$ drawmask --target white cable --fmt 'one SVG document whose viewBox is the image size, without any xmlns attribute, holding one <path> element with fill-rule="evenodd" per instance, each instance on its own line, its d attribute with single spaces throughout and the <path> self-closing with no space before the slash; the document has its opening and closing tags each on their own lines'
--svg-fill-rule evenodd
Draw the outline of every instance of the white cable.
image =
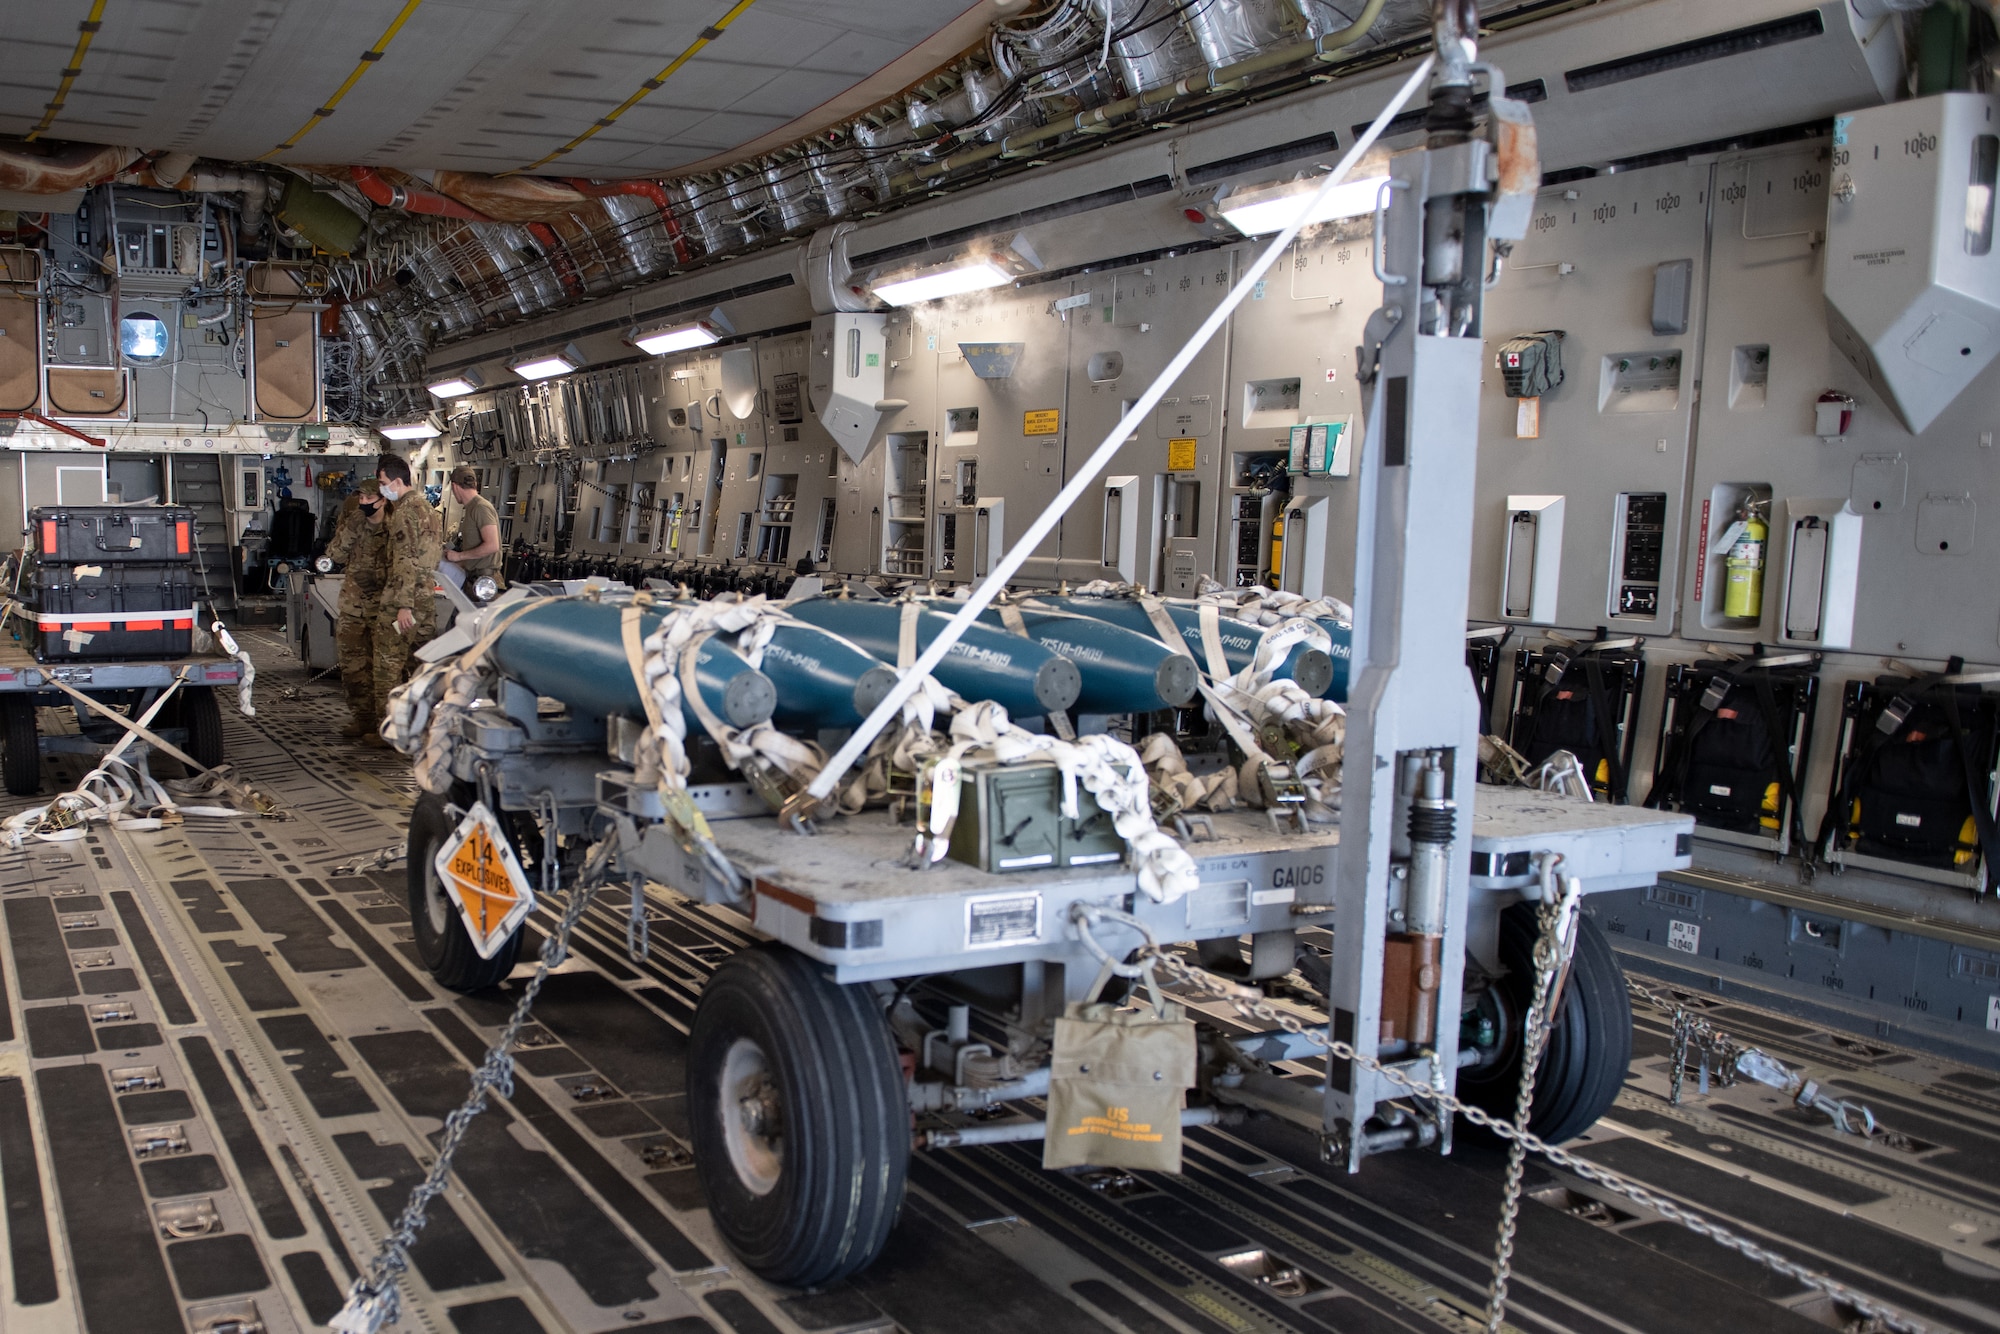
<svg viewBox="0 0 2000 1334">
<path fill-rule="evenodd" d="M 929 674 L 1102 472 L 1126 440 L 1151 413 L 1167 391 L 1292 242 L 1306 221 L 1367 151 L 1428 77 L 1434 58 L 1426 57 L 1300 209 L 1291 224 L 1281 231 L 1151 385 L 1140 395 L 1077 473 L 966 600 L 922 654 L 817 775 L 807 791 L 821 802 L 885 727 L 899 715 L 903 702 L 917 689 L 920 678 Z"/>
</svg>

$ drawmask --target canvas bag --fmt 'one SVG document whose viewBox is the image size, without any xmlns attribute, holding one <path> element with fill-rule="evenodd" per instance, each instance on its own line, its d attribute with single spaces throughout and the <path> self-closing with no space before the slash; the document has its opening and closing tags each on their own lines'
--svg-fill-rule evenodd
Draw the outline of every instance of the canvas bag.
<svg viewBox="0 0 2000 1334">
<path fill-rule="evenodd" d="M 1563 384 L 1565 378 L 1562 363 L 1562 345 L 1566 335 L 1565 331 L 1551 330 L 1521 335 L 1502 342 L 1496 356 L 1496 362 L 1501 372 L 1505 396 L 1512 398 L 1537 398 Z"/>
<path fill-rule="evenodd" d="M 1056 1022 L 1043 1165 L 1047 1168 L 1094 1166 L 1180 1172 L 1182 1145 L 1180 1117 L 1185 1090 L 1194 1085 L 1197 1059 L 1195 1029 L 1181 1005 L 1163 1000 L 1149 972 L 1144 978 L 1152 1003 L 1129 1009 L 1094 998 L 1102 990 L 1102 980 L 1087 1001 L 1071 1004 Z"/>
</svg>

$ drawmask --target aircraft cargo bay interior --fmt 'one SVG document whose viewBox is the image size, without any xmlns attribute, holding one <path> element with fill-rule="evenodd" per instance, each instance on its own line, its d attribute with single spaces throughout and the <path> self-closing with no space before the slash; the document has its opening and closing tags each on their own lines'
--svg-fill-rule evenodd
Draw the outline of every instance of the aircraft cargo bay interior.
<svg viewBox="0 0 2000 1334">
<path fill-rule="evenodd" d="M 1713 1330 L 2000 1334 L 2000 592 L 1990 510 L 2000 502 L 2000 6 L 1975 0 L 381 0 L 44 0 L 0 13 L 0 1331 L 83 1334 L 1693 1334 Z"/>
</svg>

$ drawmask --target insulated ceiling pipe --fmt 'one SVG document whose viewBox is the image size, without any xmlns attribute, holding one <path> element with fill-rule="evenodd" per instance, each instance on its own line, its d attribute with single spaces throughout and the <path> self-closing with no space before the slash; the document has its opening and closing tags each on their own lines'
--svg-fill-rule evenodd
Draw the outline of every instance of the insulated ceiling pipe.
<svg viewBox="0 0 2000 1334">
<path fill-rule="evenodd" d="M 139 150 L 110 146 L 67 144 L 45 154 L 0 149 L 0 189 L 37 194 L 59 194 L 103 183 L 125 170 L 141 156 Z"/>
<path fill-rule="evenodd" d="M 392 184 L 371 167 L 355 166 L 348 169 L 362 195 L 377 205 L 417 214 L 446 217 L 473 222 L 496 222 L 504 220 L 482 212 L 447 194 Z M 529 222 L 527 226 L 570 295 L 584 295 L 584 285 L 560 238 L 547 223 Z M 454 173 L 437 173 L 442 176 Z"/>
<path fill-rule="evenodd" d="M 591 197 L 569 184 L 547 178 L 528 176 L 497 177 L 473 173 L 441 170 L 428 173 L 430 184 L 436 190 L 480 211 L 485 219 L 525 223 L 561 221 L 578 211 L 591 211 Z"/>
<path fill-rule="evenodd" d="M 476 222 L 491 222 L 495 219 L 446 195 L 432 191 L 416 190 L 390 183 L 373 168 L 362 166 L 349 167 L 350 175 L 363 196 L 380 206 L 423 215 L 447 217 Z"/>
<path fill-rule="evenodd" d="M 646 198 L 655 204 L 674 251 L 677 262 L 687 263 L 692 256 L 664 189 L 659 182 L 648 180 L 635 180 L 600 182 L 579 178 L 565 178 L 565 183 L 584 195 L 600 198 L 615 195 L 634 195 Z"/>
</svg>

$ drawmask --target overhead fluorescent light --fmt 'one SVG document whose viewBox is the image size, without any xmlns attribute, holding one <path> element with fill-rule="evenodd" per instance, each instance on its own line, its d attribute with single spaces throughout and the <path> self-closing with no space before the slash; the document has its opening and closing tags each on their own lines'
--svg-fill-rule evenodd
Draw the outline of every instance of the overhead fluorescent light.
<svg viewBox="0 0 2000 1334">
<path fill-rule="evenodd" d="M 434 438 L 441 434 L 440 428 L 427 417 L 410 421 L 387 424 L 377 427 L 378 433 L 387 439 L 398 440 L 410 440 Z"/>
<path fill-rule="evenodd" d="M 459 373 L 427 384 L 428 392 L 439 399 L 449 399 L 473 393 L 483 385 L 483 378 L 476 369 L 468 369 Z"/>
<path fill-rule="evenodd" d="M 875 295 L 890 305 L 902 307 L 1007 285 L 1014 277 L 990 260 L 978 259 L 903 278 L 877 283 L 872 288 Z"/>
<path fill-rule="evenodd" d="M 664 355 L 714 344 L 720 340 L 720 333 L 706 321 L 699 320 L 680 324 L 636 328 L 627 335 L 626 342 L 652 355 Z"/>
<path fill-rule="evenodd" d="M 1287 228 L 1310 203 L 1320 186 L 1318 177 L 1304 180 L 1234 189 L 1218 201 L 1217 210 L 1226 222 L 1246 236 L 1272 235 Z M 1304 226 L 1372 213 L 1388 176 L 1371 176 L 1338 184 L 1316 205 L 1311 207 L 1304 221 Z"/>
<path fill-rule="evenodd" d="M 573 372 L 587 364 L 587 359 L 573 343 L 559 350 L 532 354 L 520 360 L 509 363 L 509 369 L 524 379 L 539 380 Z"/>
<path fill-rule="evenodd" d="M 1009 244 L 995 249 L 982 249 L 964 253 L 943 262 L 872 278 L 870 285 L 874 295 L 890 305 L 901 307 L 1003 286 L 1042 267 L 1025 236 L 1017 235 Z"/>
</svg>

